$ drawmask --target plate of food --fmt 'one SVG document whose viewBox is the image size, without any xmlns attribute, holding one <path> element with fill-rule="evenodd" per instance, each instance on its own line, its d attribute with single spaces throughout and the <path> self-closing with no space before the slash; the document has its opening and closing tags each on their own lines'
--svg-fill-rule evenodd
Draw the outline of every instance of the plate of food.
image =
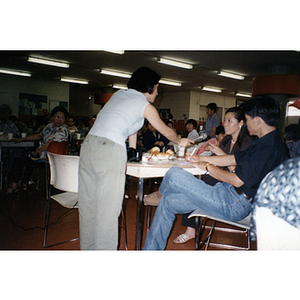
<svg viewBox="0 0 300 300">
<path fill-rule="evenodd" d="M 157 163 L 160 161 L 168 161 L 170 157 L 174 155 L 174 151 L 171 149 L 170 149 L 165 152 L 161 152 L 159 148 L 160 147 L 154 147 L 146 153 L 143 154 L 142 159 L 143 162 L 152 163 Z"/>
</svg>

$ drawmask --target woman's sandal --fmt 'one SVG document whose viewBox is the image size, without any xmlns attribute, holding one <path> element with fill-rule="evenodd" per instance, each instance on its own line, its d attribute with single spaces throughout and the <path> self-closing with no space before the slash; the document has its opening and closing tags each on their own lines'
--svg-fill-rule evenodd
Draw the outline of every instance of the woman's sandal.
<svg viewBox="0 0 300 300">
<path fill-rule="evenodd" d="M 181 234 L 175 239 L 172 241 L 176 244 L 182 244 L 187 242 L 188 240 L 193 239 L 195 238 L 193 237 L 189 237 L 183 233 L 184 234 Z"/>
</svg>

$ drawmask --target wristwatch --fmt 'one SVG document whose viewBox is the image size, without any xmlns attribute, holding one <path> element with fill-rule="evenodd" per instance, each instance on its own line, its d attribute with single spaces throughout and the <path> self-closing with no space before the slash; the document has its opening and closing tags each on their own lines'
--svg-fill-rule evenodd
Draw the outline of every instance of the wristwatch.
<svg viewBox="0 0 300 300">
<path fill-rule="evenodd" d="M 212 165 L 213 164 L 207 163 L 206 166 L 206 174 L 209 173 L 208 167 Z"/>
</svg>

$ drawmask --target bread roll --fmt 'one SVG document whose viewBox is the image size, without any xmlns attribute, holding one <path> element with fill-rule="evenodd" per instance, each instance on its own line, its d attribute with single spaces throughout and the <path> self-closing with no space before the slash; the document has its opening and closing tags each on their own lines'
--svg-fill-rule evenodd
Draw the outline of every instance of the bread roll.
<svg viewBox="0 0 300 300">
<path fill-rule="evenodd" d="M 175 154 L 173 153 L 175 152 L 171 149 L 169 149 L 165 152 L 171 155 Z"/>
<path fill-rule="evenodd" d="M 160 151 L 159 147 L 156 146 L 151 149 L 149 151 L 151 155 L 155 154 L 160 153 Z"/>
</svg>

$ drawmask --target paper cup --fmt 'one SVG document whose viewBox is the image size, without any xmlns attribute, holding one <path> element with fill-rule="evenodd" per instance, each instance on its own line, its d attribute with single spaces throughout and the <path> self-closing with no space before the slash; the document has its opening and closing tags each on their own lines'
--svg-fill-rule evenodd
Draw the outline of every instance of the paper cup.
<svg viewBox="0 0 300 300">
<path fill-rule="evenodd" d="M 26 137 L 27 133 L 21 133 L 21 137 L 24 138 Z"/>
<path fill-rule="evenodd" d="M 13 137 L 13 133 L 8 133 L 8 139 L 12 139 Z"/>
<path fill-rule="evenodd" d="M 185 157 L 185 147 L 179 146 L 177 154 L 177 157 L 181 158 L 179 157 Z"/>
<path fill-rule="evenodd" d="M 77 139 L 80 139 L 81 135 L 80 133 L 77 133 Z"/>
</svg>

